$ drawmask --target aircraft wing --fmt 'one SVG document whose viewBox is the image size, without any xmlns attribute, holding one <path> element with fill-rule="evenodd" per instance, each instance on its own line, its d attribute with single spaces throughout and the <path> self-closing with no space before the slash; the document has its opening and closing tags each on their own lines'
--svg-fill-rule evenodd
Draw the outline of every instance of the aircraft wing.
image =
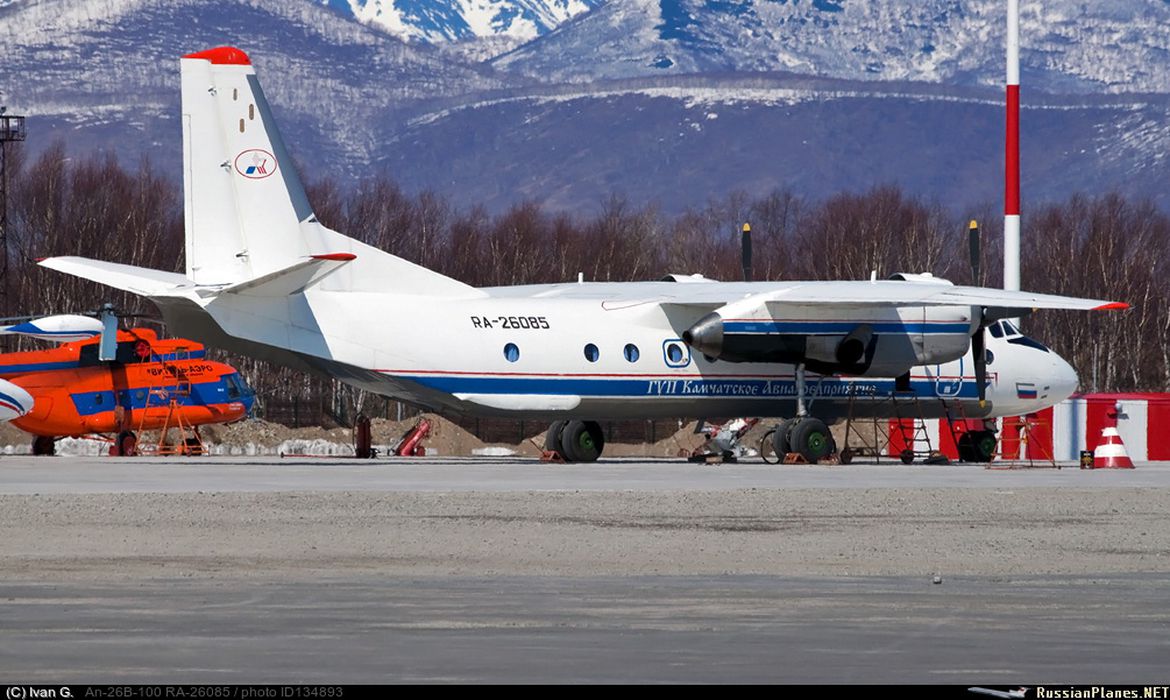
<svg viewBox="0 0 1170 700">
<path fill-rule="evenodd" d="M 673 306 L 710 309 L 732 304 L 749 303 L 766 304 L 770 307 L 831 305 L 896 307 L 903 306 L 979 306 L 989 309 L 988 316 L 1011 317 L 1036 309 L 1099 310 L 1128 308 L 1127 304 L 1121 302 L 988 288 L 955 286 L 935 283 L 918 283 L 898 281 L 814 282 L 780 283 L 770 290 L 760 283 L 738 285 L 688 285 L 667 297 L 660 297 L 657 303 Z"/>
</svg>

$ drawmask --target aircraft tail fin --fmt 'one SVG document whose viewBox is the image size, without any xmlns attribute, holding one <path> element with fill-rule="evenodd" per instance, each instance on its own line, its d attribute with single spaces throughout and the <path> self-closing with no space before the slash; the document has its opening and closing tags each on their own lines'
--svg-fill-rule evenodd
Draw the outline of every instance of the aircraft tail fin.
<svg viewBox="0 0 1170 700">
<path fill-rule="evenodd" d="M 357 256 L 340 274 L 330 275 L 326 289 L 387 291 L 387 280 L 407 295 L 472 296 L 479 294 L 473 288 L 328 229 L 318 223 L 247 54 L 236 48 L 220 47 L 184 56 L 181 60 L 182 107 L 184 169 L 186 276 L 200 286 L 237 285 L 285 270 L 315 256 L 345 253 Z"/>
</svg>

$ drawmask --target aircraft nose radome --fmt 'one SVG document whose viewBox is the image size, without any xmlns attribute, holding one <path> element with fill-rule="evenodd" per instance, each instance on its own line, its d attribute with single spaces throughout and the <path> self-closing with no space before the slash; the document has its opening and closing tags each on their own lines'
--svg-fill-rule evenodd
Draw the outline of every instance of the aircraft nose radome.
<svg viewBox="0 0 1170 700">
<path fill-rule="evenodd" d="M 1051 389 L 1049 394 L 1055 404 L 1069 398 L 1077 389 L 1079 385 L 1079 378 L 1076 371 L 1064 358 L 1053 352 L 1052 356 Z"/>
</svg>

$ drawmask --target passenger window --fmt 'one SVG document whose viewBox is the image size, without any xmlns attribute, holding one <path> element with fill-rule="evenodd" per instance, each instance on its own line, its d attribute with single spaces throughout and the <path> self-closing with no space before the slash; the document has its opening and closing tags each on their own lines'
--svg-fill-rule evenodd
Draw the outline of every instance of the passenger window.
<svg viewBox="0 0 1170 700">
<path fill-rule="evenodd" d="M 626 344 L 623 352 L 625 359 L 629 362 L 633 363 L 638 361 L 640 354 L 637 346 L 630 344 Z"/>
<path fill-rule="evenodd" d="M 690 364 L 689 349 L 679 340 L 675 339 L 665 341 L 663 345 L 664 360 L 667 366 L 677 368 L 686 366 Z"/>
<path fill-rule="evenodd" d="M 597 346 L 591 343 L 584 346 L 584 354 L 586 359 L 590 362 L 596 362 L 599 358 L 599 350 Z"/>
<path fill-rule="evenodd" d="M 518 346 L 513 343 L 507 343 L 504 348 L 504 357 L 510 362 L 516 362 L 519 358 L 519 351 Z"/>
</svg>

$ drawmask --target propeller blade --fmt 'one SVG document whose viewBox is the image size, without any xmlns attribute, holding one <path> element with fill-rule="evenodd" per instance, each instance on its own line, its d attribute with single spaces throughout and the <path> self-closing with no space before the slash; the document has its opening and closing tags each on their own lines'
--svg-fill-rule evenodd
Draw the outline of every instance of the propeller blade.
<svg viewBox="0 0 1170 700">
<path fill-rule="evenodd" d="M 987 374 L 986 355 L 986 346 L 985 337 L 986 327 L 981 324 L 971 338 L 971 345 L 975 368 L 975 376 L 977 384 L 978 398 L 979 398 L 981 408 L 986 401 L 986 378 Z"/>
<path fill-rule="evenodd" d="M 969 257 L 972 274 L 973 286 L 982 287 L 981 264 L 981 244 L 978 224 L 976 220 L 971 220 L 969 226 Z"/>
<path fill-rule="evenodd" d="M 752 255 L 751 232 L 750 225 L 746 223 L 742 226 L 741 245 L 741 259 L 744 277 L 744 281 L 752 281 Z"/>
</svg>

